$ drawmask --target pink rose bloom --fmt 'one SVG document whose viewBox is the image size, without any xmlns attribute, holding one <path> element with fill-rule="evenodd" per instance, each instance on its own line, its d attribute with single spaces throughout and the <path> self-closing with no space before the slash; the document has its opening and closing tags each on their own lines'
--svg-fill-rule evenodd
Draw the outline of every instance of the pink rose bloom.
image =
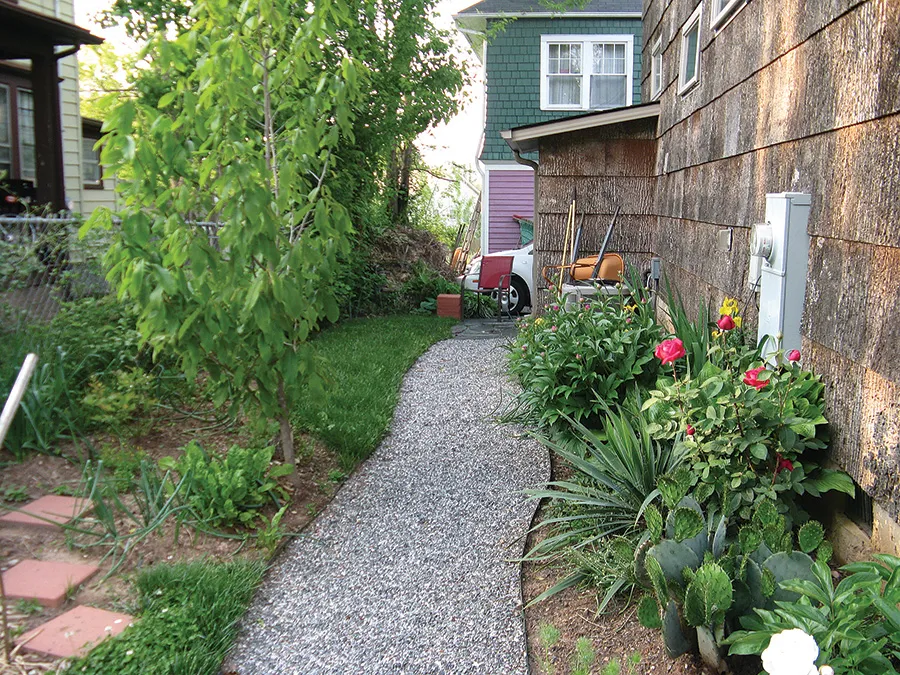
<svg viewBox="0 0 900 675">
<path fill-rule="evenodd" d="M 758 390 L 760 390 L 768 385 L 768 380 L 760 380 L 758 376 L 762 371 L 766 370 L 764 366 L 746 371 L 743 380 L 744 383 Z"/>
<path fill-rule="evenodd" d="M 790 362 L 798 362 L 801 358 L 801 354 L 799 350 L 794 349 L 787 353 L 787 360 Z"/>
<path fill-rule="evenodd" d="M 722 315 L 717 322 L 717 326 L 724 331 L 729 331 L 735 329 L 735 323 L 732 317 L 728 315 Z"/>
<path fill-rule="evenodd" d="M 669 364 L 682 357 L 686 354 L 683 343 L 679 338 L 673 338 L 662 342 L 656 347 L 654 354 L 660 360 L 663 365 Z"/>
</svg>

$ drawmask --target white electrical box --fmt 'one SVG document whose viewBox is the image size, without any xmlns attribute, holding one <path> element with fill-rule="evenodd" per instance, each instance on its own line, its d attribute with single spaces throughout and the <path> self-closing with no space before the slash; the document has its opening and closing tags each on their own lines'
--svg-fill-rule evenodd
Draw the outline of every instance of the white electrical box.
<svg viewBox="0 0 900 675">
<path fill-rule="evenodd" d="M 780 349 L 787 351 L 801 348 L 801 323 L 804 308 L 809 249 L 808 223 L 811 201 L 810 195 L 803 193 L 779 193 L 766 196 L 766 223 L 754 226 L 751 235 L 751 254 L 759 258 L 759 313 L 758 340 L 770 337 L 763 350 L 764 354 Z"/>
</svg>

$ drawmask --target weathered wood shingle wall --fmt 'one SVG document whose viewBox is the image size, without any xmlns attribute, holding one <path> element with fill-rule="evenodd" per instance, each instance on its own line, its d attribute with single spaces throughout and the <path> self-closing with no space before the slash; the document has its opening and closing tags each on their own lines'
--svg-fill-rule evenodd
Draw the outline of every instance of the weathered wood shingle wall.
<svg viewBox="0 0 900 675">
<path fill-rule="evenodd" d="M 896 0 L 751 0 L 717 33 L 710 28 L 711 1 L 702 0 L 700 84 L 682 96 L 676 92 L 681 28 L 698 4 L 698 0 L 645 0 L 644 100 L 650 100 L 650 51 L 659 37 L 664 45 L 662 109 L 657 131 L 656 188 L 652 207 L 644 213 L 654 216 L 652 250 L 664 259 L 664 272 L 690 302 L 705 298 L 717 303 L 725 294 L 747 299 L 748 227 L 764 218 L 766 192 L 800 191 L 812 194 L 811 237 L 806 309 L 803 320 L 805 364 L 823 375 L 828 384 L 829 416 L 834 425 L 833 457 L 896 519 L 900 513 L 900 356 L 895 352 L 900 341 L 900 3 Z M 732 251 L 724 254 L 714 247 L 717 230 L 735 227 Z"/>
<path fill-rule="evenodd" d="M 581 255 L 586 256 L 598 252 L 617 206 L 622 207 L 607 250 L 622 253 L 627 264 L 633 264 L 641 270 L 648 265 L 656 221 L 652 215 L 656 155 L 655 120 L 626 123 L 607 129 L 598 129 L 556 136 L 541 143 L 539 171 L 539 216 L 536 244 L 538 267 L 561 264 L 564 245 L 565 227 L 569 207 L 574 195 L 577 209 L 576 225 L 584 217 L 584 228 L 580 248 Z M 541 288 L 541 303 L 546 302 L 546 289 Z"/>
</svg>

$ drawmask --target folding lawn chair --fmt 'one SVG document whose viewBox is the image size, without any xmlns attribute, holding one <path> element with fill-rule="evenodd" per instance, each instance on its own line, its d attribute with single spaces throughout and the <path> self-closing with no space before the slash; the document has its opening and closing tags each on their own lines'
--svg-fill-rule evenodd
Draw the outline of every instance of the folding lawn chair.
<svg viewBox="0 0 900 675">
<path fill-rule="evenodd" d="M 512 269 L 514 256 L 501 256 L 487 255 L 482 258 L 477 287 L 477 292 L 483 293 L 488 292 L 497 292 L 498 317 L 502 317 L 504 302 L 507 308 L 507 315 L 509 315 L 508 308 L 508 297 L 511 281 Z M 463 287 L 464 279 L 461 285 L 461 297 L 464 292 Z"/>
</svg>

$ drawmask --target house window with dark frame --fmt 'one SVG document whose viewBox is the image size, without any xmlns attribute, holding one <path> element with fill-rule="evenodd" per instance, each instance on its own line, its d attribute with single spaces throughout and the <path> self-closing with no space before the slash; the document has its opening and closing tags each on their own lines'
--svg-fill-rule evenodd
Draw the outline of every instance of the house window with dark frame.
<svg viewBox="0 0 900 675">
<path fill-rule="evenodd" d="M 12 143 L 12 124 L 10 100 L 10 87 L 0 84 L 0 179 L 11 177 L 13 164 Z"/>
<path fill-rule="evenodd" d="M 19 88 L 17 102 L 19 142 L 20 177 L 24 179 L 34 181 L 36 177 L 35 121 L 34 114 L 34 97 L 31 91 Z"/>
<path fill-rule="evenodd" d="M 11 181 L 23 180 L 36 184 L 36 142 L 34 108 L 34 99 L 30 81 L 24 76 L 11 71 L 0 72 L 0 171 Z"/>
<path fill-rule="evenodd" d="M 632 99 L 633 35 L 600 35 L 584 36 L 548 35 L 542 36 L 541 79 L 541 108 L 545 110 L 590 110 L 629 106 Z"/>
<path fill-rule="evenodd" d="M 700 76 L 700 30 L 702 3 L 697 8 L 684 25 L 681 32 L 681 59 L 679 77 L 679 94 L 685 93 L 699 82 Z"/>
<path fill-rule="evenodd" d="M 103 189 L 102 168 L 100 161 L 100 149 L 93 149 L 99 138 L 90 137 L 85 133 L 82 140 L 82 165 L 83 187 L 87 189 Z"/>
<path fill-rule="evenodd" d="M 662 38 L 660 37 L 655 41 L 651 54 L 651 99 L 655 99 L 661 94 L 662 88 L 662 61 L 663 57 Z"/>
</svg>

